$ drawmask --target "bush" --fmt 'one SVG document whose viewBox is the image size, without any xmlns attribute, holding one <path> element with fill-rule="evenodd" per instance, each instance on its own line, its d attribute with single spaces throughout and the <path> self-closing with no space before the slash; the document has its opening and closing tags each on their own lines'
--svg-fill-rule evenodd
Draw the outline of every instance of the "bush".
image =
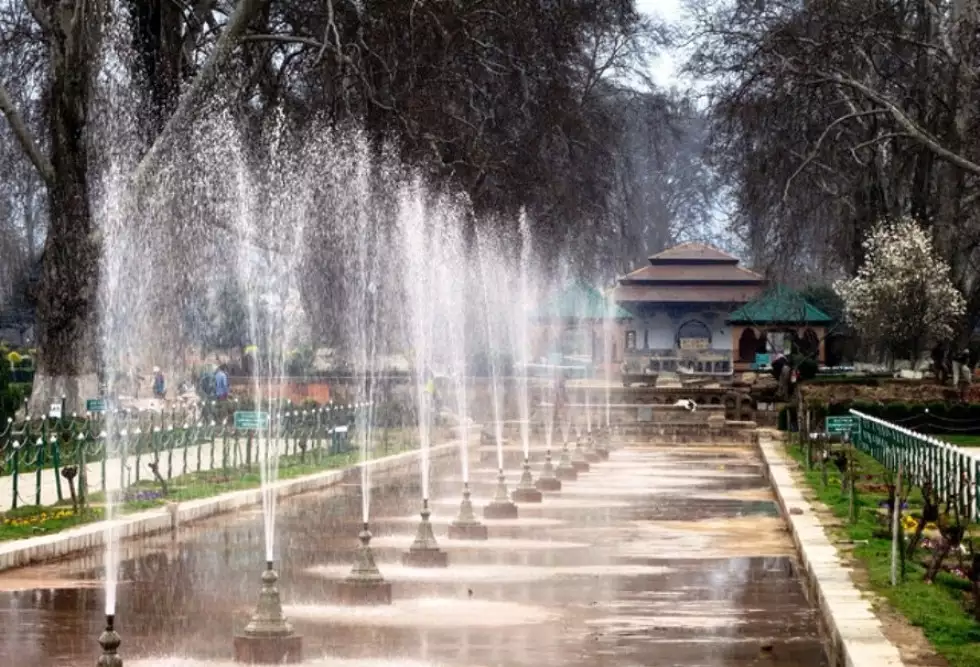
<svg viewBox="0 0 980 667">
<path fill-rule="evenodd" d="M 805 381 L 812 380 L 818 374 L 818 365 L 816 360 L 808 356 L 799 354 L 790 356 L 790 365 L 799 372 L 799 381 Z"/>
</svg>

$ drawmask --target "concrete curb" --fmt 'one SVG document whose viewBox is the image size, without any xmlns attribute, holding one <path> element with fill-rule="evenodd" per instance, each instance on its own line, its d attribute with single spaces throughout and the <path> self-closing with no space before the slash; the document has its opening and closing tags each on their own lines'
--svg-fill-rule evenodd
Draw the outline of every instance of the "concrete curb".
<svg viewBox="0 0 980 667">
<path fill-rule="evenodd" d="M 226 493 L 212 497 L 177 503 L 125 516 L 115 521 L 115 533 L 121 541 L 144 537 L 175 529 L 181 525 L 260 504 L 262 500 L 262 489 L 256 488 Z M 11 541 L 0 545 L 0 572 L 62 558 L 90 550 L 104 548 L 108 530 L 105 522 L 97 522 L 62 531 L 55 534 Z M 347 468 L 325 471 L 306 476 L 276 482 L 273 486 L 277 499 L 325 489 L 360 477 L 356 472 L 362 465 L 358 464 Z M 414 450 L 368 462 L 373 479 L 396 472 L 406 473 L 418 465 L 419 451 Z M 453 442 L 431 448 L 430 457 L 434 461 L 458 453 L 459 443 Z"/>
<path fill-rule="evenodd" d="M 827 652 L 830 667 L 904 667 L 899 651 L 884 635 L 879 621 L 853 582 L 848 568 L 841 562 L 837 550 L 828 538 L 809 502 L 804 497 L 791 475 L 790 460 L 770 434 L 760 430 L 758 440 L 764 464 L 764 471 L 774 490 L 781 512 L 789 527 L 796 550 L 803 567 L 807 596 L 820 612 L 828 637 Z M 802 510 L 802 514 L 791 514 L 790 508 Z"/>
</svg>

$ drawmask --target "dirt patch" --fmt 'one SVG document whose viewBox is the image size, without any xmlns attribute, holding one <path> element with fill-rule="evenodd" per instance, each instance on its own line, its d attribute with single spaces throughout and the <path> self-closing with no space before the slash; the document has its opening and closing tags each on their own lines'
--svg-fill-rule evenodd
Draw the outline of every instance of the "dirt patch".
<svg viewBox="0 0 980 667">
<path fill-rule="evenodd" d="M 854 559 L 852 555 L 853 545 L 846 543 L 841 532 L 844 526 L 843 521 L 832 513 L 824 504 L 817 500 L 816 495 L 808 486 L 798 464 L 791 464 L 794 481 L 810 504 L 829 538 L 836 548 L 843 564 L 850 569 L 853 584 L 871 604 L 872 610 L 881 623 L 883 635 L 897 648 L 906 667 L 948 667 L 947 661 L 936 654 L 920 629 L 910 624 L 905 617 L 891 607 L 888 602 L 871 591 L 867 572 L 860 561 Z"/>
</svg>

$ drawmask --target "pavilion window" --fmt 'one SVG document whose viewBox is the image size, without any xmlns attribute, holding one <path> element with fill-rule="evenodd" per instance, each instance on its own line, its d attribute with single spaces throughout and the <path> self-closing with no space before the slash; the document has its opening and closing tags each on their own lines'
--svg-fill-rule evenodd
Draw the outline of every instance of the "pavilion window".
<svg viewBox="0 0 980 667">
<path fill-rule="evenodd" d="M 636 330 L 628 330 L 625 335 L 625 350 L 631 351 L 636 349 Z"/>
</svg>

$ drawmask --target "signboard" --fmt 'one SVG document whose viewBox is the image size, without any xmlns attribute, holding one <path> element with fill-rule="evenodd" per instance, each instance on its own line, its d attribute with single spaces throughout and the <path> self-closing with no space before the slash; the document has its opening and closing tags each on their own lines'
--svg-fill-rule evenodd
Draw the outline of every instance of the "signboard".
<svg viewBox="0 0 980 667">
<path fill-rule="evenodd" d="M 234 424 L 236 429 L 251 430 L 260 430 L 268 428 L 269 424 L 269 416 L 267 412 L 244 411 L 236 411 L 234 414 Z"/>
<path fill-rule="evenodd" d="M 86 411 L 90 413 L 102 413 L 106 411 L 106 406 L 105 399 L 95 398 L 95 399 L 86 399 Z"/>
<path fill-rule="evenodd" d="M 681 338 L 679 341 L 679 346 L 681 350 L 705 350 L 709 348 L 711 342 L 706 338 Z"/>
<path fill-rule="evenodd" d="M 755 356 L 755 365 L 759 367 L 764 367 L 770 365 L 770 354 L 758 354 L 758 352 Z"/>
<path fill-rule="evenodd" d="M 49 413 L 49 417 L 53 419 L 60 419 L 62 416 L 62 402 L 57 402 L 50 405 Z"/>
<path fill-rule="evenodd" d="M 826 417 L 826 432 L 834 434 L 852 433 L 857 428 L 857 418 L 850 416 Z"/>
</svg>

